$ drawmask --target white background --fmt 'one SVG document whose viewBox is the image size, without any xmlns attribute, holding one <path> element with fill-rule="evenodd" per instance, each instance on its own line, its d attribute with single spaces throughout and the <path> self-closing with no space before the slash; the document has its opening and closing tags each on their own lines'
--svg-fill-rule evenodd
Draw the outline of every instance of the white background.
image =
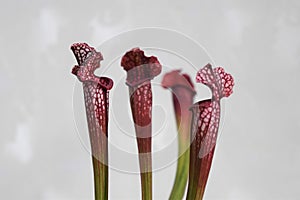
<svg viewBox="0 0 300 200">
<path fill-rule="evenodd" d="M 174 1 L 50 1 L 12 0 L 0 2 L 0 88 L 1 100 L 0 125 L 1 129 L 0 150 L 0 198 L 7 200 L 23 199 L 28 200 L 80 200 L 93 198 L 92 171 L 90 157 L 79 141 L 73 120 L 72 96 L 75 77 L 69 73 L 76 60 L 68 48 L 73 42 L 84 41 L 96 47 L 114 35 L 135 28 L 149 26 L 168 28 L 183 32 L 205 46 L 217 65 L 225 66 L 227 70 L 233 74 L 236 83 L 232 97 L 226 101 L 226 115 L 220 139 L 218 143 L 213 165 L 205 196 L 207 200 L 298 199 L 300 195 L 299 187 L 300 183 L 300 158 L 299 134 L 300 124 L 298 115 L 300 111 L 298 90 L 300 70 L 300 4 L 299 0 L 253 1 Z M 111 171 L 110 194 L 111 199 L 139 199 L 139 176 Z M 154 199 L 167 199 L 176 167 L 172 166 L 154 174 Z"/>
</svg>

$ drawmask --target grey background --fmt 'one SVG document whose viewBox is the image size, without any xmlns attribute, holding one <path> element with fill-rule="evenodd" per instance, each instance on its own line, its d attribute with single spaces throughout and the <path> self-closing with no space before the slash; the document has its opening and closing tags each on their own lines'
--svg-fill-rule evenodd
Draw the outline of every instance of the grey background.
<svg viewBox="0 0 300 200">
<path fill-rule="evenodd" d="M 72 105 L 74 78 L 70 73 L 71 67 L 76 63 L 68 47 L 74 42 L 84 41 L 96 46 L 119 32 L 145 26 L 153 26 L 174 29 L 190 36 L 207 48 L 216 63 L 223 66 L 234 75 L 236 84 L 233 96 L 226 101 L 226 115 L 222 132 L 217 148 L 205 198 L 209 200 L 259 199 L 299 199 L 300 193 L 298 187 L 300 183 L 299 161 L 300 153 L 298 130 L 300 126 L 298 113 L 300 112 L 299 95 L 297 91 L 300 59 L 300 1 L 294 0 L 258 1 L 120 1 L 47 1 L 14 0 L 1 2 L 0 13 L 0 90 L 1 94 L 0 187 L 0 199 L 80 200 L 93 198 L 90 157 L 80 142 L 75 129 Z M 111 171 L 110 199 L 139 199 L 139 177 L 135 175 Z M 166 199 L 169 193 L 175 168 L 174 165 L 154 174 L 154 199 Z"/>
</svg>

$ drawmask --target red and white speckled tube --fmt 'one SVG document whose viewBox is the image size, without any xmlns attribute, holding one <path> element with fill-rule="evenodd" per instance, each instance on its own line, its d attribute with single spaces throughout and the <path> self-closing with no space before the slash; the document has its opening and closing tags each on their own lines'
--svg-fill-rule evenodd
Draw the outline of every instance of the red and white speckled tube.
<svg viewBox="0 0 300 200">
<path fill-rule="evenodd" d="M 221 98 L 230 96 L 234 85 L 234 81 L 232 76 L 224 71 L 224 69 L 220 67 L 213 69 L 211 65 L 208 64 L 197 72 L 196 82 L 206 84 L 212 90 L 212 98 L 207 100 L 201 101 L 194 104 L 191 108 L 193 116 L 191 127 L 191 137 L 190 160 L 189 183 L 187 198 L 189 200 L 201 200 L 204 194 L 205 188 L 209 174 L 214 153 L 217 137 L 220 118 L 220 102 Z"/>
<path fill-rule="evenodd" d="M 95 200 L 104 200 L 108 199 L 108 142 L 107 138 L 108 134 L 108 121 L 109 99 L 109 90 L 113 87 L 113 82 L 110 78 L 104 77 L 99 77 L 94 74 L 95 70 L 100 67 L 100 61 L 103 60 L 102 54 L 85 43 L 77 43 L 70 46 L 79 64 L 73 67 L 72 72 L 82 82 L 84 94 L 86 113 L 88 125 L 90 142 L 91 144 L 92 157 L 94 174 Z"/>
<path fill-rule="evenodd" d="M 132 115 L 137 138 L 137 142 L 139 154 L 140 172 L 141 177 L 142 197 L 143 200 L 148 200 L 152 199 L 152 163 L 151 148 L 152 126 L 152 97 L 151 80 L 156 76 L 160 74 L 162 68 L 157 58 L 153 56 L 149 57 L 145 56 L 143 51 L 138 48 L 134 48 L 123 56 L 121 61 L 121 65 L 127 73 L 127 77 L 126 82 L 129 88 L 131 111 L 132 109 Z"/>
</svg>

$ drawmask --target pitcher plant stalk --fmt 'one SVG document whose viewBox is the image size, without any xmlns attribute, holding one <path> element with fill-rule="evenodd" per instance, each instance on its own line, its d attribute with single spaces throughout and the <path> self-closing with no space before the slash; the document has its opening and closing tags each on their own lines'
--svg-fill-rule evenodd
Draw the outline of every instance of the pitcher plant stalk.
<svg viewBox="0 0 300 200">
<path fill-rule="evenodd" d="M 189 164 L 189 156 L 190 134 L 190 127 L 192 115 L 191 111 L 189 110 L 193 103 L 193 99 L 196 93 L 194 87 L 190 78 L 187 74 L 181 74 L 179 70 L 175 70 L 166 74 L 165 74 L 161 84 L 163 88 L 170 89 L 172 92 L 172 97 L 175 114 L 176 121 L 178 133 L 178 156 L 175 180 L 173 186 L 169 199 L 174 200 L 182 199 L 184 195 L 188 178 Z"/>
<path fill-rule="evenodd" d="M 218 134 L 218 130 L 220 119 L 220 102 L 221 98 L 230 96 L 233 91 L 234 81 L 232 76 L 224 71 L 224 69 L 220 67 L 213 69 L 211 65 L 208 64 L 197 72 L 196 82 L 204 84 L 209 87 L 212 92 L 212 98 L 195 103 L 191 108 L 193 115 L 191 126 L 191 136 L 190 159 L 189 182 L 187 197 L 186 200 L 202 200 L 204 193 L 210 170 L 214 154 L 214 152 Z"/>
<path fill-rule="evenodd" d="M 79 65 L 73 66 L 72 73 L 82 82 L 85 102 L 85 107 L 91 147 L 94 176 L 94 184 L 95 200 L 108 200 L 108 139 L 107 141 L 108 133 L 108 121 L 109 99 L 109 90 L 113 87 L 113 82 L 110 78 L 104 77 L 99 77 L 94 74 L 95 70 L 100 67 L 100 61 L 103 60 L 102 54 L 98 52 L 92 47 L 85 43 L 76 43 L 71 46 L 71 48 Z"/>
<path fill-rule="evenodd" d="M 151 80 L 156 76 L 160 74 L 162 68 L 157 58 L 153 56 L 149 57 L 145 56 L 143 51 L 138 48 L 134 48 L 126 53 L 122 58 L 121 65 L 127 73 L 126 83 L 129 89 L 130 101 L 131 108 L 135 131 L 136 133 L 137 143 L 139 155 L 140 175 L 141 179 L 142 200 L 152 200 L 152 157 L 151 153 L 152 121 L 152 97 Z"/>
</svg>

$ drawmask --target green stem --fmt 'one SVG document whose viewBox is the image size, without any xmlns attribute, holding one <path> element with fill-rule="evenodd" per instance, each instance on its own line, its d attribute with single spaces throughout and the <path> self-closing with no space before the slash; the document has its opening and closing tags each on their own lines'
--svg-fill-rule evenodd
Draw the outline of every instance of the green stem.
<svg viewBox="0 0 300 200">
<path fill-rule="evenodd" d="M 147 172 L 145 173 L 141 173 L 141 179 L 142 195 L 142 200 L 152 200 L 152 174 L 151 172 Z"/>
<path fill-rule="evenodd" d="M 93 155 L 92 158 L 94 174 L 94 184 L 95 200 L 108 200 L 108 145 L 107 136 L 103 134 L 100 134 L 99 137 L 94 137 L 92 142 L 91 140 L 92 150 Z M 107 128 L 104 129 L 107 130 Z"/>
<path fill-rule="evenodd" d="M 174 107 L 175 111 L 176 121 L 178 129 L 178 154 L 179 158 L 177 162 L 177 167 L 175 179 L 172 190 L 170 195 L 169 200 L 182 200 L 185 193 L 187 182 L 189 174 L 190 152 L 190 146 L 189 148 L 190 138 L 190 133 L 191 117 L 192 117 L 191 113 L 188 109 L 191 104 L 192 100 L 192 96 L 186 103 L 186 99 L 182 100 L 181 107 L 177 105 L 181 105 L 180 104 L 175 102 L 178 102 L 179 102 L 175 95 L 173 97 L 174 101 L 175 101 Z"/>
<path fill-rule="evenodd" d="M 151 138 L 137 138 L 138 147 L 139 151 L 140 174 L 141 180 L 141 186 L 142 196 L 142 200 L 152 200 L 152 164 L 151 145 Z"/>
<path fill-rule="evenodd" d="M 92 162 L 93 160 L 94 178 L 95 197 L 95 200 L 107 200 L 108 198 L 108 166 L 105 164 L 104 164 L 96 158 L 93 155 Z"/>
<path fill-rule="evenodd" d="M 186 140 L 186 138 L 180 138 L 179 141 L 179 148 L 178 152 L 181 154 L 183 152 L 184 152 L 179 158 L 177 162 L 177 166 L 176 175 L 172 190 L 170 195 L 169 200 L 178 200 L 183 198 L 185 191 L 188 177 L 189 169 L 189 147 L 188 149 L 184 140 Z"/>
</svg>

